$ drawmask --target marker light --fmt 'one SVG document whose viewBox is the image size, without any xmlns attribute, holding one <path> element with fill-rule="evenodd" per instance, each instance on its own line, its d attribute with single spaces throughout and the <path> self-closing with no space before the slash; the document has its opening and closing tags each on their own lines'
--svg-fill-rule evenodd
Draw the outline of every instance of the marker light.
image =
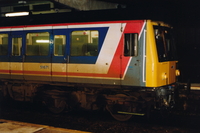
<svg viewBox="0 0 200 133">
<path fill-rule="evenodd" d="M 167 75 L 167 73 L 163 73 L 162 75 L 162 79 L 165 80 L 168 78 Z"/>
<path fill-rule="evenodd" d="M 180 76 L 180 72 L 177 68 L 175 72 L 176 76 Z"/>
<path fill-rule="evenodd" d="M 6 13 L 5 16 L 8 17 L 22 16 L 30 15 L 29 14 L 29 12 L 17 12 L 13 13 Z"/>
</svg>

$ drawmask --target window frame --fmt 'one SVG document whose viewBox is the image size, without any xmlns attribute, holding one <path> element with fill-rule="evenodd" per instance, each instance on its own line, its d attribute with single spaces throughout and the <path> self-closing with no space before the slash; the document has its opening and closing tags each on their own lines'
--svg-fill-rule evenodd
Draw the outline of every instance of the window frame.
<svg viewBox="0 0 200 133">
<path fill-rule="evenodd" d="M 12 47 L 12 51 L 11 52 L 12 56 L 21 56 L 22 54 L 22 47 L 23 41 L 23 37 L 12 37 L 12 44 L 11 42 Z M 14 50 L 14 47 L 15 43 L 14 42 L 16 38 L 17 40 L 17 44 L 19 44 L 15 46 L 17 46 L 17 50 Z M 18 53 L 16 52 L 18 49 Z"/>
<path fill-rule="evenodd" d="M 85 28 L 70 28 L 66 31 L 68 31 L 68 41 L 67 52 L 67 56 L 69 56 L 69 61 L 68 61 L 69 63 L 82 64 L 95 64 L 97 60 L 103 45 L 105 39 L 109 29 L 109 27 L 89 27 Z M 98 47 L 98 55 L 96 56 L 70 56 L 70 45 L 71 41 L 70 36 L 71 38 L 71 32 L 74 31 L 79 31 L 81 30 L 97 30 L 99 34 Z"/>
<path fill-rule="evenodd" d="M 9 37 L 10 37 L 9 33 L 0 33 L 0 35 L 3 34 L 5 35 L 6 34 L 7 35 L 7 48 L 5 48 L 6 50 L 5 54 L 1 54 L 2 53 L 2 51 L 0 51 L 0 56 L 7 56 L 9 54 Z M 2 42 L 2 44 L 0 44 L 1 46 L 4 45 L 3 42 Z M 4 41 L 2 40 L 2 41 Z"/>
<path fill-rule="evenodd" d="M 99 30 L 95 29 L 79 30 L 80 29 L 71 31 L 70 36 L 70 56 L 74 57 L 83 56 L 98 56 L 99 52 L 99 44 L 100 46 L 99 41 Z M 72 37 L 73 32 L 83 32 L 83 34 L 83 35 L 87 35 L 86 34 L 86 33 L 84 34 L 84 32 L 90 32 L 89 33 L 89 35 L 84 37 L 89 37 L 86 39 L 89 41 L 85 42 L 80 42 L 82 43 L 81 47 L 83 47 L 76 53 L 80 52 L 79 53 L 79 55 L 77 54 L 77 55 L 73 53 L 72 55 L 72 41 L 73 41 Z M 93 44 L 95 43 L 91 41 L 93 41 L 92 38 L 93 40 L 92 36 L 92 32 L 97 32 L 98 36 L 96 37 L 97 39 L 97 44 Z M 93 46 L 94 47 L 95 45 L 96 50 L 90 51 L 90 53 L 88 49 L 90 48 L 91 50 Z M 77 34 L 77 36 L 82 36 L 78 34 Z M 93 53 L 93 54 L 91 53 L 92 51 Z M 93 45 L 90 45 L 91 44 Z"/>
<path fill-rule="evenodd" d="M 48 31 L 30 31 L 32 32 L 27 32 L 25 37 L 26 41 L 25 48 L 25 55 L 28 56 L 41 56 L 39 57 L 44 56 L 48 56 L 49 55 L 51 51 L 50 52 L 51 42 L 51 33 Z M 40 45 L 38 45 L 38 54 L 31 55 L 27 54 L 28 49 L 27 51 L 28 44 L 27 46 L 28 40 L 27 42 L 28 39 L 27 38 L 28 34 L 37 34 L 38 33 L 48 33 L 49 42 L 47 43 L 48 45 L 48 49 L 47 54 L 43 55 L 40 54 Z"/>
<path fill-rule="evenodd" d="M 138 47 L 139 43 L 138 38 L 138 33 L 124 33 L 124 44 L 123 49 L 124 47 L 123 54 L 125 57 L 131 57 L 138 56 Z M 129 43 L 131 44 L 127 45 L 127 39 L 129 39 Z M 128 46 L 129 47 L 129 51 L 125 51 L 128 50 Z M 129 38 L 126 37 L 129 35 Z"/>
<path fill-rule="evenodd" d="M 24 62 L 40 62 L 47 63 L 51 62 L 52 47 L 53 45 L 52 46 L 53 42 L 52 29 L 47 30 L 49 29 L 45 30 L 27 30 L 24 32 L 25 36 L 24 34 L 25 39 L 24 54 L 25 55 Z M 27 52 L 26 45 L 27 47 L 26 41 L 28 40 L 26 40 L 28 32 L 29 33 L 40 33 L 42 32 L 48 32 L 50 36 L 49 51 L 48 55 L 44 56 L 32 55 L 27 56 L 26 54 Z"/>
<path fill-rule="evenodd" d="M 53 46 L 53 56 L 60 57 L 60 56 L 64 56 L 66 52 L 66 46 L 67 46 L 67 35 L 64 34 L 62 35 L 61 34 L 58 35 L 58 34 L 55 34 L 53 36 L 54 43 L 53 44 L 55 45 Z M 63 45 L 63 48 L 62 48 L 62 54 L 56 54 L 56 42 L 55 41 L 56 39 L 55 39 L 55 36 L 65 36 L 65 39 L 64 42 L 62 44 Z M 58 50 L 57 53 L 60 51 Z M 58 48 L 59 49 L 59 48 Z"/>
</svg>

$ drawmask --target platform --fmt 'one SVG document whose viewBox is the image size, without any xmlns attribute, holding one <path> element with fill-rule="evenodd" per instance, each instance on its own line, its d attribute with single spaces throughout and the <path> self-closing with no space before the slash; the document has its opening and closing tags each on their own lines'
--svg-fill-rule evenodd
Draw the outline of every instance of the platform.
<svg viewBox="0 0 200 133">
<path fill-rule="evenodd" d="M 0 133 L 91 133 L 89 132 L 81 131 L 69 129 L 59 128 L 43 125 L 27 123 L 14 121 L 8 120 L 0 119 Z"/>
<path fill-rule="evenodd" d="M 191 90 L 200 90 L 200 83 L 191 83 Z"/>
</svg>

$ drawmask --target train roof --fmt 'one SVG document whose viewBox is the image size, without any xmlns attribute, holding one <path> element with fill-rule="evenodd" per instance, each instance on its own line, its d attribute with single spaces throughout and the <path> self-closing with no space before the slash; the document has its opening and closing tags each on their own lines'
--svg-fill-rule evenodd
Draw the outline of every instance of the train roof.
<svg viewBox="0 0 200 133">
<path fill-rule="evenodd" d="M 75 11 L 63 13 L 43 14 L 36 15 L 32 15 L 16 17 L 0 17 L 0 27 L 14 26 L 31 25 L 51 24 L 68 23 L 72 23 L 91 22 L 109 21 L 126 20 L 137 20 L 154 19 L 155 21 L 155 17 L 153 17 L 150 15 L 144 15 L 143 13 L 135 12 L 134 10 L 120 9 L 114 9 L 110 10 L 106 10 L 88 11 Z"/>
</svg>

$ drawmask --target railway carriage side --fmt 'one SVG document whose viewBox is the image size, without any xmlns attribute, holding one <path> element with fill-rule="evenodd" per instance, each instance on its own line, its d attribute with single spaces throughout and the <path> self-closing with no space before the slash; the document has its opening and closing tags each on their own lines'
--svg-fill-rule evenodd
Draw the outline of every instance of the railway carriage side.
<svg viewBox="0 0 200 133">
<path fill-rule="evenodd" d="M 123 121 L 130 119 L 132 115 L 144 115 L 145 111 L 153 104 L 158 103 L 168 108 L 173 100 L 173 93 L 175 80 L 179 72 L 176 68 L 176 61 L 174 53 L 174 46 L 171 42 L 170 27 L 162 22 L 153 22 L 149 20 L 131 20 L 127 21 L 119 21 L 83 23 L 75 24 L 71 23 L 27 26 L 9 27 L 0 28 L 0 69 L 1 89 L 4 95 L 8 95 L 15 100 L 22 101 L 30 101 L 39 100 L 43 101 L 52 112 L 59 113 L 65 109 L 69 110 L 73 108 L 95 109 L 106 108 L 115 119 Z"/>
<path fill-rule="evenodd" d="M 135 76 L 136 81 L 128 82 L 128 80 L 123 80 L 128 73 L 129 69 L 134 69 L 133 65 L 127 68 L 131 61 L 139 66 L 139 61 L 142 60 L 141 56 L 136 52 L 141 52 L 136 49 L 140 49 L 137 43 L 140 38 L 141 34 L 144 30 L 144 21 L 132 21 L 128 22 L 124 21 L 122 22 L 115 22 L 77 25 L 69 24 L 65 24 L 61 26 L 52 25 L 36 26 L 25 26 L 27 27 L 20 26 L 16 28 L 10 27 L 6 27 L 2 28 L 0 33 L 1 45 L 1 53 L 0 57 L 1 63 L 1 79 L 5 80 L 9 79 L 25 81 L 39 81 L 67 83 L 86 83 L 97 84 L 120 85 L 129 85 L 141 86 L 140 80 L 141 79 Z M 130 74 L 128 79 L 130 80 L 136 74 Z M 135 57 L 134 62 L 131 57 Z M 123 45 L 125 41 L 127 45 Z M 133 46 L 135 50 L 131 50 Z M 136 69 L 140 72 L 139 68 Z"/>
</svg>

